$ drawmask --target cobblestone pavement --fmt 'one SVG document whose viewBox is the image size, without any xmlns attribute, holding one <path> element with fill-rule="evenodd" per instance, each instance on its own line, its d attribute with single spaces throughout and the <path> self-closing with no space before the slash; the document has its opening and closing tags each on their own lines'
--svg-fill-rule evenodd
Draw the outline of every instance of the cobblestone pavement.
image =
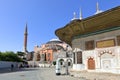
<svg viewBox="0 0 120 80">
<path fill-rule="evenodd" d="M 64 71 L 63 70 L 62 75 L 58 76 L 56 76 L 55 72 L 55 68 L 28 68 L 26 69 L 16 70 L 12 71 L 8 70 L 1 70 L 0 72 L 2 71 L 2 73 L 0 73 L 0 78 L 0 80 L 78 80 L 78 78 L 75 78 L 68 75 L 64 75 Z M 6 72 L 8 71 L 8 73 Z"/>
<path fill-rule="evenodd" d="M 18 69 L 20 70 L 16 69 L 15 68 L 12 72 L 10 69 L 0 70 L 0 80 L 39 80 L 36 75 L 38 74 L 36 73 L 40 70 L 36 68 L 29 68 L 27 69 Z M 42 80 L 41 78 L 40 80 Z"/>
<path fill-rule="evenodd" d="M 73 75 L 75 76 L 73 77 L 83 78 L 89 80 L 120 80 L 120 74 L 106 73 L 108 72 L 104 73 L 106 72 L 102 73 L 104 72 L 99 73 L 101 72 L 97 73 L 99 72 L 95 72 L 81 71 L 74 71 L 76 72 L 72 71 L 70 72 L 72 76 Z"/>
<path fill-rule="evenodd" d="M 102 73 L 86 72 L 87 71 L 81 72 L 75 72 L 75 73 L 73 72 L 69 75 L 65 75 L 65 70 L 66 69 L 62 68 L 61 73 L 61 75 L 57 76 L 55 72 L 55 68 L 24 68 L 22 69 L 15 69 L 12 71 L 9 69 L 0 69 L 0 80 L 120 80 L 120 76 L 119 74 L 115 74 L 105 73 L 104 74 Z M 77 77 L 73 76 L 75 77 L 71 76 L 72 74 L 76 74 Z"/>
<path fill-rule="evenodd" d="M 39 70 L 42 71 L 40 75 L 42 79 L 43 80 L 78 80 L 78 78 L 72 77 L 69 75 L 65 75 L 65 70 L 63 69 L 62 68 L 61 75 L 57 76 L 56 77 L 55 68 L 46 68 L 44 69 Z M 79 80 L 80 80 L 80 79 L 79 78 Z M 81 80 L 82 80 L 82 79 L 81 78 Z"/>
</svg>

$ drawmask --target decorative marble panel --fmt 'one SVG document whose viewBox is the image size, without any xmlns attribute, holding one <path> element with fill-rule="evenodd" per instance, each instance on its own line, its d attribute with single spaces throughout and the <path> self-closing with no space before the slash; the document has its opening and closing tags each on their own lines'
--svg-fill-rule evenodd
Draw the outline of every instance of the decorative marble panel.
<svg viewBox="0 0 120 80">
<path fill-rule="evenodd" d="M 98 48 L 111 47 L 115 46 L 115 39 L 110 39 L 106 40 L 98 41 L 96 43 L 96 47 Z"/>
<path fill-rule="evenodd" d="M 94 41 L 95 40 L 90 40 L 92 41 L 86 41 L 85 44 L 85 49 L 87 50 L 91 50 L 95 48 Z"/>
</svg>

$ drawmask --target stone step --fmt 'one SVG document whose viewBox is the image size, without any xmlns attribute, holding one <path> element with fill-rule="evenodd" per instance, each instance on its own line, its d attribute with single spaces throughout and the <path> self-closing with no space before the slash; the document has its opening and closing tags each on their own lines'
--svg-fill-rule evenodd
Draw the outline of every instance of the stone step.
<svg viewBox="0 0 120 80">
<path fill-rule="evenodd" d="M 74 72 L 76 71 L 71 71 L 70 74 L 72 76 L 82 78 L 93 80 L 116 80 L 120 79 L 120 74 L 104 73 L 93 72 L 79 71 Z"/>
</svg>

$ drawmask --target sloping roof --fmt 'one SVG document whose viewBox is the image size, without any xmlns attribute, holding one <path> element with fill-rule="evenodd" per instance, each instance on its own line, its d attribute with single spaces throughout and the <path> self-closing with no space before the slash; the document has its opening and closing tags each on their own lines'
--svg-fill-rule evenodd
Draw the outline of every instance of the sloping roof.
<svg viewBox="0 0 120 80">
<path fill-rule="evenodd" d="M 69 44 L 70 46 L 71 44 L 72 38 L 75 36 L 80 35 L 84 35 L 84 34 L 97 31 L 102 30 L 113 27 L 117 27 L 120 26 L 120 6 L 113 8 L 109 10 L 103 12 L 89 17 L 81 20 L 77 19 L 72 21 L 63 27 L 56 30 L 55 33 L 59 38 L 60 40 L 65 42 Z"/>
</svg>

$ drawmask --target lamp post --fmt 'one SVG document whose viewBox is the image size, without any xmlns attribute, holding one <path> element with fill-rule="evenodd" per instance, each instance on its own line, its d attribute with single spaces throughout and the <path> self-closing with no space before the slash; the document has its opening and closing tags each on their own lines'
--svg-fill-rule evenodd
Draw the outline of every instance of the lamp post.
<svg viewBox="0 0 120 80">
<path fill-rule="evenodd" d="M 69 74 L 68 69 L 68 56 L 69 58 L 68 53 L 68 44 L 66 47 L 66 59 L 67 57 L 66 62 L 66 67 L 65 65 L 66 69 L 66 75 L 68 75 Z"/>
<path fill-rule="evenodd" d="M 56 62 L 56 75 L 60 75 L 61 74 L 60 71 L 61 70 L 60 65 L 60 61 L 59 60 L 61 59 L 57 59 Z"/>
<path fill-rule="evenodd" d="M 66 75 L 70 74 L 69 73 L 68 68 L 68 58 L 66 61 Z"/>
</svg>

